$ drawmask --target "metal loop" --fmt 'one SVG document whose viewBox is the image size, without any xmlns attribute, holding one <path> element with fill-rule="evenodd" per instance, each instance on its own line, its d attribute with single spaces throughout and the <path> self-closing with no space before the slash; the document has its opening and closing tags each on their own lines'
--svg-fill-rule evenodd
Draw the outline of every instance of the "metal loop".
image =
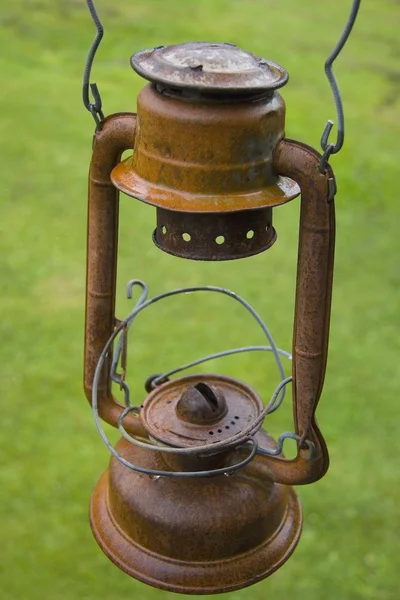
<svg viewBox="0 0 400 600">
<path fill-rule="evenodd" d="M 270 401 L 260 414 L 248 427 L 236 434 L 222 441 L 212 443 L 199 446 L 183 447 L 183 448 L 160 446 L 141 441 L 130 435 L 125 429 L 122 422 L 128 413 L 137 411 L 138 407 L 134 406 L 125 408 L 118 420 L 118 427 L 122 435 L 126 440 L 135 445 L 142 448 L 174 454 L 195 455 L 205 455 L 210 453 L 213 454 L 239 444 L 243 444 L 249 436 L 253 435 L 260 427 L 266 416 L 271 412 L 269 407 L 273 406 L 280 391 L 293 378 L 289 377 L 282 381 L 277 387 L 272 396 Z M 284 434 L 287 438 L 290 434 Z M 296 436 L 294 433 L 289 436 Z"/>
<path fill-rule="evenodd" d="M 179 447 L 158 446 L 135 438 L 129 435 L 123 425 L 124 418 L 130 413 L 139 413 L 139 407 L 131 405 L 129 399 L 129 388 L 126 383 L 116 372 L 117 363 L 122 351 L 121 338 L 138 313 L 155 302 L 174 295 L 197 291 L 210 291 L 225 294 L 239 301 L 253 316 L 260 325 L 272 346 L 255 346 L 230 350 L 211 356 L 216 357 L 251 350 L 272 350 L 276 358 L 280 373 L 284 376 L 279 354 L 292 358 L 290 354 L 276 348 L 274 341 L 267 327 L 253 308 L 242 298 L 229 290 L 212 286 L 206 286 L 176 289 L 147 300 L 147 286 L 139 280 L 132 280 L 128 285 L 128 296 L 132 296 L 133 287 L 136 285 L 142 287 L 142 293 L 134 308 L 128 316 L 120 322 L 104 347 L 97 365 L 93 382 L 92 399 L 92 407 L 96 425 L 103 441 L 113 455 L 123 464 L 129 468 L 156 478 L 163 476 L 170 477 L 206 477 L 222 474 L 229 475 L 242 468 L 252 460 L 256 453 L 277 456 L 282 453 L 283 446 L 285 439 L 291 438 L 304 443 L 310 450 L 310 458 L 315 450 L 314 444 L 308 440 L 303 440 L 295 433 L 283 433 L 278 439 L 278 444 L 275 450 L 259 448 L 253 437 L 261 426 L 266 416 L 278 408 L 282 402 L 286 385 L 292 381 L 292 377 L 283 378 L 274 391 L 269 402 L 254 421 L 239 433 L 222 441 L 189 448 Z M 100 374 L 115 339 L 121 333 L 113 359 L 113 365 L 112 370 L 113 380 L 121 385 L 125 393 L 125 407 L 118 420 L 118 426 L 123 437 L 131 443 L 144 449 L 168 453 L 206 456 L 230 448 L 239 447 L 250 441 L 254 446 L 252 452 L 245 460 L 230 467 L 207 471 L 193 472 L 176 472 L 152 470 L 128 462 L 112 447 L 102 427 L 98 411 L 98 402 L 97 397 Z M 193 361 L 197 364 L 211 358 L 206 357 L 197 361 Z M 177 372 L 189 366 L 185 365 L 173 371 Z M 165 379 L 166 374 L 160 376 Z"/>
<path fill-rule="evenodd" d="M 92 115 L 98 128 L 100 128 L 104 117 L 102 109 L 102 100 L 96 83 L 90 83 L 91 70 L 96 53 L 102 39 L 104 33 L 104 29 L 101 22 L 95 7 L 93 0 L 86 0 L 87 5 L 97 30 L 95 37 L 89 50 L 84 69 L 83 80 L 82 94 L 84 106 Z M 91 90 L 94 102 L 90 102 L 89 89 Z"/>
<path fill-rule="evenodd" d="M 328 168 L 329 160 L 329 159 L 332 154 L 334 149 L 334 145 L 332 144 L 328 144 L 323 153 L 321 157 L 320 166 L 319 164 L 319 169 L 321 173 L 326 173 Z M 329 122 L 332 123 L 332 121 Z"/>
<path fill-rule="evenodd" d="M 134 412 L 139 414 L 139 408 L 134 406 L 127 407 L 121 414 L 118 420 L 118 427 L 123 437 L 129 442 L 141 448 L 165 453 L 190 455 L 191 454 L 206 456 L 209 452 L 213 453 L 237 444 L 241 445 L 246 443 L 253 436 L 249 436 L 249 432 L 254 431 L 268 413 L 269 406 L 272 405 L 279 392 L 279 388 L 292 380 L 288 378 L 280 383 L 273 395 L 269 403 L 256 420 L 245 430 L 223 441 L 211 444 L 201 446 L 186 448 L 176 448 L 165 446 L 161 446 L 141 441 L 128 434 L 123 425 L 123 421 L 127 414 Z M 256 452 L 261 455 L 272 457 L 278 457 L 283 451 L 284 443 L 286 439 L 293 439 L 297 441 L 299 448 L 303 444 L 308 448 L 309 452 L 308 460 L 313 460 L 316 449 L 315 444 L 310 440 L 304 439 L 299 435 L 293 432 L 284 432 L 279 436 L 276 449 L 274 450 L 257 446 Z M 236 466 L 236 470 L 243 467 L 241 462 Z M 135 470 L 133 465 L 131 468 Z M 250 462 L 250 457 L 247 462 Z"/>
<path fill-rule="evenodd" d="M 124 402 L 126 406 L 130 406 L 130 392 L 128 384 L 125 382 L 126 370 L 126 364 L 122 366 L 123 370 L 120 375 L 117 371 L 118 363 L 126 345 L 127 331 L 134 318 L 133 316 L 130 321 L 126 323 L 122 330 L 122 334 L 118 340 L 113 356 L 111 368 L 111 379 L 121 387 L 124 391 Z M 133 287 L 137 286 L 141 288 L 142 292 L 137 302 L 136 306 L 140 306 L 146 301 L 148 294 L 148 289 L 146 284 L 140 280 L 135 279 L 128 282 L 126 292 L 128 299 L 132 299 Z M 125 333 L 125 340 L 124 337 L 124 331 Z"/>
<path fill-rule="evenodd" d="M 221 475 L 232 475 L 237 471 L 245 467 L 256 456 L 258 449 L 258 444 L 254 437 L 250 436 L 244 440 L 244 445 L 250 442 L 252 445 L 252 449 L 248 456 L 243 460 L 233 465 L 216 469 L 200 471 L 175 471 L 157 470 L 139 466 L 132 463 L 123 458 L 111 444 L 105 434 L 102 428 L 99 431 L 104 442 L 108 449 L 119 462 L 131 470 L 148 475 L 153 478 L 166 477 L 172 477 L 176 478 L 181 477 L 199 478 L 204 477 L 211 477 Z M 151 450 L 157 450 L 163 452 L 174 450 L 172 448 L 147 445 Z M 131 406 L 131 409 L 136 408 Z M 124 412 L 127 413 L 126 409 Z"/>
<path fill-rule="evenodd" d="M 353 0 L 352 7 L 345 27 L 336 45 L 326 60 L 325 65 L 325 72 L 332 91 L 336 109 L 338 125 L 337 138 L 335 145 L 329 142 L 329 138 L 333 125 L 333 120 L 328 120 L 324 128 L 321 138 L 321 147 L 324 153 L 321 162 L 320 168 L 321 172 L 325 172 L 330 155 L 338 153 L 342 148 L 344 141 L 345 129 L 343 104 L 338 84 L 333 71 L 333 62 L 338 57 L 346 42 L 352 30 L 356 20 L 361 0 Z"/>
<path fill-rule="evenodd" d="M 315 454 L 315 444 L 311 441 L 307 439 L 302 439 L 298 434 L 291 432 L 285 432 L 280 435 L 277 442 L 277 447 L 275 450 L 259 447 L 257 453 L 263 455 L 273 457 L 279 456 L 283 452 L 284 441 L 289 438 L 297 441 L 300 446 L 300 442 L 302 442 L 306 445 L 309 451 L 309 460 L 312 460 Z"/>
</svg>

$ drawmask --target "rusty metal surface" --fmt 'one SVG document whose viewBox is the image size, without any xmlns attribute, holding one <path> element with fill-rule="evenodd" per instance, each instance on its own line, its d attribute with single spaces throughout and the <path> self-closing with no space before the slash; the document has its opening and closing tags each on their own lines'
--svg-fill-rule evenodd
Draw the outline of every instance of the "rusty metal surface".
<svg viewBox="0 0 400 600">
<path fill-rule="evenodd" d="M 87 270 L 85 323 L 84 376 L 84 387 L 87 398 L 91 402 L 92 385 L 95 371 L 101 352 L 114 329 L 115 321 L 115 297 L 118 237 L 118 192 L 112 184 L 110 178 L 111 170 L 119 160 L 123 151 L 133 147 L 133 141 L 136 119 L 134 114 L 123 113 L 106 118 L 101 131 L 97 130 L 94 135 L 93 152 L 89 175 L 87 245 Z M 110 361 L 108 360 L 99 385 L 99 414 L 107 422 L 115 426 L 122 409 L 112 396 L 110 377 Z M 139 434 L 143 431 L 138 420 L 130 418 L 126 426 Z"/>
<path fill-rule="evenodd" d="M 116 187 L 125 193 L 149 204 L 165 209 L 200 213 L 231 212 L 276 206 L 292 199 L 299 194 L 299 186 L 288 177 L 277 175 L 272 164 L 273 150 L 283 137 L 285 108 L 283 100 L 276 91 L 269 100 L 264 99 L 251 101 L 188 101 L 169 97 L 158 92 L 153 85 L 149 85 L 139 92 L 137 125 L 135 137 L 135 149 L 133 156 L 118 164 L 112 171 L 111 178 Z"/>
<path fill-rule="evenodd" d="M 213 443 L 222 441 L 238 433 L 259 415 L 263 407 L 262 401 L 256 392 L 244 383 L 229 377 L 213 374 L 200 375 L 196 374 L 173 380 L 158 387 L 145 399 L 141 413 L 141 419 L 146 430 L 151 437 L 169 446 L 187 447 Z M 182 402 L 182 397 L 190 387 L 200 384 L 204 384 L 211 387 L 219 397 L 223 396 L 226 410 L 218 411 L 216 405 L 214 413 L 210 410 L 210 421 L 205 421 L 203 412 L 203 423 L 197 419 L 189 420 L 186 406 L 186 418 L 182 418 L 179 406 Z M 198 396 L 195 401 L 199 404 L 200 399 Z"/>
<path fill-rule="evenodd" d="M 190 42 L 177 45 L 167 46 L 162 46 L 138 52 L 133 55 L 131 61 L 132 66 L 135 71 L 149 81 L 161 84 L 167 88 L 180 88 L 193 89 L 197 93 L 217 93 L 244 94 L 248 95 L 272 90 L 282 87 L 288 81 L 288 74 L 282 67 L 272 62 L 240 49 L 233 44 L 225 43 Z"/>
<path fill-rule="evenodd" d="M 287 560 L 295 548 L 301 532 L 301 511 L 298 499 L 292 488 L 274 483 L 269 476 L 257 480 L 247 467 L 230 478 L 222 476 L 204 480 L 171 480 L 166 478 L 154 479 L 130 471 L 113 458 L 109 471 L 102 476 L 92 496 L 90 512 L 91 526 L 97 541 L 104 552 L 116 565 L 130 575 L 150 585 L 170 591 L 193 594 L 210 594 L 230 591 L 254 584 L 274 572 Z M 163 457 L 134 447 L 122 439 L 117 446 L 127 460 L 140 462 L 151 468 L 166 468 Z M 271 442 L 267 434 L 260 434 L 264 438 L 259 442 L 266 446 Z M 232 451 L 229 460 L 238 460 Z"/>
<path fill-rule="evenodd" d="M 226 592 L 248 586 L 268 576 L 287 560 L 297 544 L 301 529 L 301 513 L 297 497 L 289 485 L 309 483 L 322 477 L 329 465 L 325 443 L 315 422 L 315 411 L 322 390 L 327 354 L 334 246 L 334 207 L 329 195 L 331 172 L 320 173 L 321 154 L 303 144 L 284 139 L 284 104 L 278 93 L 252 100 L 178 99 L 159 92 L 150 84 L 140 93 L 137 123 L 134 115 L 116 115 L 105 120 L 102 131 L 96 131 L 89 183 L 88 250 L 85 356 L 85 392 L 90 400 L 94 372 L 100 355 L 115 326 L 115 292 L 117 253 L 118 193 L 113 186 L 158 208 L 155 241 L 165 251 L 194 258 L 236 258 L 260 252 L 274 242 L 276 234 L 272 227 L 272 207 L 285 203 L 302 192 L 293 349 L 293 397 L 296 434 L 314 443 L 317 452 L 312 456 L 300 446 L 296 459 L 260 455 L 230 477 L 194 478 L 153 477 L 131 470 L 112 457 L 109 471 L 100 479 L 91 501 L 91 527 L 102 550 L 124 571 L 142 581 L 169 591 L 200 594 Z M 116 447 L 123 459 L 156 472 L 201 470 L 209 468 L 230 469 L 247 450 L 229 444 L 198 454 L 197 447 L 227 439 L 256 420 L 263 408 L 260 398 L 247 385 L 227 377 L 212 375 L 197 375 L 166 382 L 150 393 L 138 419 L 128 415 L 125 428 L 146 442 L 160 445 L 157 452 L 121 440 Z M 112 398 L 108 361 L 98 387 L 100 416 L 115 426 L 123 408 Z M 190 69 L 198 78 L 216 67 L 216 54 L 210 56 L 206 68 L 188 64 L 175 52 L 170 68 Z M 261 429 L 255 435 L 260 446 L 276 449 L 276 443 Z M 168 453 L 165 446 L 191 450 L 194 456 Z M 133 156 L 117 165 L 123 150 L 135 146 Z M 228 89 L 236 76 L 227 70 Z M 216 242 L 219 236 L 225 237 L 223 245 Z"/>
<path fill-rule="evenodd" d="M 193 213 L 172 211 L 157 208 L 157 226 L 153 236 L 153 240 L 157 247 L 172 255 L 194 260 L 204 260 L 216 261 L 237 259 L 251 256 L 264 251 L 271 247 L 277 238 L 276 232 L 272 225 L 272 208 L 235 212 L 213 213 Z"/>
<path fill-rule="evenodd" d="M 329 180 L 333 178 L 333 173 L 329 167 L 327 173 L 320 173 L 319 168 L 321 156 L 317 151 L 299 142 L 284 139 L 275 151 L 274 164 L 277 171 L 295 179 L 301 187 L 301 206 L 294 328 L 293 339 L 293 404 L 296 433 L 304 439 L 307 438 L 314 443 L 316 450 L 314 457 L 310 461 L 307 451 L 300 449 L 297 458 L 288 462 L 281 458 L 265 457 L 253 462 L 253 467 L 260 477 L 272 472 L 275 481 L 292 485 L 309 483 L 320 479 L 329 467 L 329 458 L 325 442 L 315 420 L 315 412 L 322 390 L 327 358 L 334 258 L 335 224 L 334 200 L 329 200 Z"/>
</svg>

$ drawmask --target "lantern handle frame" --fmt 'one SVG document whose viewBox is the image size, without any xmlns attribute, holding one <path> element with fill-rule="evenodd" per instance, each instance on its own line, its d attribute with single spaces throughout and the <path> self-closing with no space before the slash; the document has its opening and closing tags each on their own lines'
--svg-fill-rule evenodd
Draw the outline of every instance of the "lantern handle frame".
<svg viewBox="0 0 400 600">
<path fill-rule="evenodd" d="M 296 433 L 300 436 L 298 457 L 291 461 L 282 460 L 265 456 L 265 465 L 260 465 L 260 461 L 253 461 L 254 468 L 265 468 L 273 474 L 275 480 L 281 483 L 292 485 L 311 483 L 323 477 L 329 466 L 329 457 L 325 441 L 316 423 L 315 414 L 323 387 L 327 360 L 334 260 L 335 232 L 335 213 L 333 187 L 334 175 L 329 164 L 325 173 L 320 172 L 321 153 L 309 146 L 296 140 L 283 139 L 274 150 L 273 164 L 277 174 L 292 178 L 299 184 L 301 191 L 301 200 L 293 339 L 292 345 L 293 409 Z M 310 440 L 315 446 L 316 450 L 313 460 L 307 460 L 305 440 Z"/>
<path fill-rule="evenodd" d="M 111 170 L 120 162 L 123 151 L 133 149 L 136 126 L 136 115 L 132 113 L 118 113 L 105 118 L 101 128 L 96 128 L 93 140 L 93 150 L 89 173 L 87 233 L 86 297 L 85 316 L 84 373 L 84 388 L 87 399 L 91 404 L 94 373 L 101 353 L 107 341 L 116 327 L 115 311 L 118 243 L 119 192 L 113 185 L 110 178 Z M 102 419 L 115 427 L 123 408 L 114 398 L 111 391 L 111 380 L 108 373 L 103 372 L 99 382 L 98 394 L 99 400 L 99 413 Z M 129 431 L 138 435 L 145 435 L 145 430 L 138 420 L 128 414 L 126 422 Z"/>
</svg>

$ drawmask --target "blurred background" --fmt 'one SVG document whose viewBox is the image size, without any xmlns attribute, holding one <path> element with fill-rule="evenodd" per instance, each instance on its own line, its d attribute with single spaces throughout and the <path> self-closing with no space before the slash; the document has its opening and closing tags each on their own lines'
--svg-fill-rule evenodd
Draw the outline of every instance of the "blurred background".
<svg viewBox="0 0 400 600">
<path fill-rule="evenodd" d="M 0 237 L 1 313 L 0 383 L 2 396 L 0 492 L 0 599 L 5 600 L 112 600 L 129 596 L 139 600 L 172 600 L 173 595 L 139 584 L 114 567 L 98 549 L 87 522 L 90 493 L 110 457 L 98 436 L 82 388 L 87 178 L 94 122 L 81 103 L 81 76 L 94 28 L 84 0 L 0 0 L 1 87 L 0 114 L 2 165 Z M 400 530 L 399 431 L 399 200 L 397 191 L 400 89 L 400 4 L 398 0 L 364 0 L 353 34 L 335 66 L 343 96 L 347 124 L 344 150 L 330 161 L 337 174 L 337 246 L 328 372 L 317 417 L 330 449 L 331 467 L 323 481 L 298 490 L 304 510 L 304 531 L 299 545 L 289 562 L 269 579 L 248 589 L 225 595 L 236 600 L 273 597 L 317 600 L 398 599 L 398 542 Z M 332 2 L 283 0 L 96 0 L 106 32 L 91 75 L 101 91 L 105 113 L 135 110 L 137 93 L 144 83 L 129 67 L 130 54 L 142 48 L 196 40 L 231 42 L 285 66 L 291 79 L 282 91 L 287 107 L 287 135 L 319 148 L 319 139 L 327 118 L 337 118 L 322 64 L 339 37 L 351 6 L 350 0 Z M 268 253 L 228 264 L 193 263 L 163 255 L 150 241 L 156 215 L 152 208 L 124 196 L 121 203 L 118 316 L 124 317 L 131 308 L 124 291 L 128 278 L 145 278 L 152 295 L 181 285 L 208 284 L 227 286 L 248 299 L 266 320 L 279 346 L 290 350 L 297 247 L 298 201 L 279 208 L 273 215 L 279 241 Z M 238 345 L 264 343 L 251 319 L 227 298 L 191 295 L 168 300 L 139 317 L 129 355 L 129 380 L 135 401 L 142 401 L 146 376 L 206 354 Z M 267 399 L 278 381 L 271 358 L 255 353 L 206 364 L 204 369 L 230 374 L 251 384 Z M 289 396 L 283 407 L 264 424 L 275 435 L 293 428 Z M 112 440 L 118 435 L 108 428 Z"/>
</svg>

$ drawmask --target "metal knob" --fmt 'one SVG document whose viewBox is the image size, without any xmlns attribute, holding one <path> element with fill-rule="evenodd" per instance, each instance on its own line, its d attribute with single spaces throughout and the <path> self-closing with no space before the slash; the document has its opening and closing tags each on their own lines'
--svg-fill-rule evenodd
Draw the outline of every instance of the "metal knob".
<svg viewBox="0 0 400 600">
<path fill-rule="evenodd" d="M 177 404 L 176 409 L 179 417 L 185 421 L 195 424 L 204 425 L 217 421 L 225 415 L 227 411 L 227 405 L 225 397 L 222 391 L 218 387 L 209 385 L 203 382 L 200 382 L 195 385 L 188 388 L 183 392 Z"/>
</svg>

